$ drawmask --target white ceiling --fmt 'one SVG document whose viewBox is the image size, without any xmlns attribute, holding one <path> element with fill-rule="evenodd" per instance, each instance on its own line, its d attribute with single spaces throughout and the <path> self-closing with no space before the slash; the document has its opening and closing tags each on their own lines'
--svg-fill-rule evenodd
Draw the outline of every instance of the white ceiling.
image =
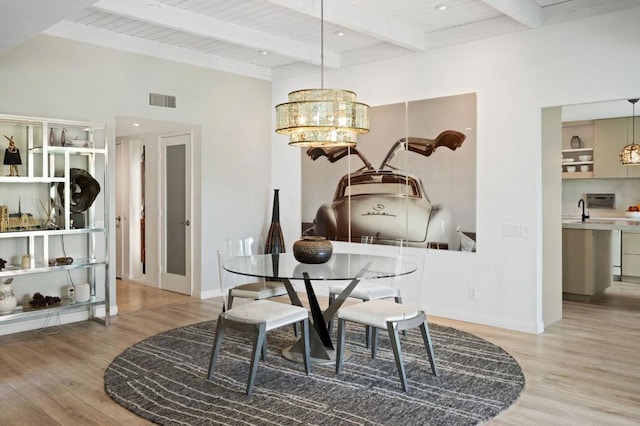
<svg viewBox="0 0 640 426">
<path fill-rule="evenodd" d="M 321 39 L 320 0 L 58 0 L 0 0 L 0 54 L 40 33 L 166 59 L 269 80 L 294 75 L 316 72 L 321 62 Z M 627 8 L 640 7 L 640 0 L 324 0 L 324 65 L 326 69 L 337 69 L 465 42 L 521 31 L 534 31 L 539 28 Z M 439 10 L 439 5 L 447 6 L 446 10 Z"/>
</svg>

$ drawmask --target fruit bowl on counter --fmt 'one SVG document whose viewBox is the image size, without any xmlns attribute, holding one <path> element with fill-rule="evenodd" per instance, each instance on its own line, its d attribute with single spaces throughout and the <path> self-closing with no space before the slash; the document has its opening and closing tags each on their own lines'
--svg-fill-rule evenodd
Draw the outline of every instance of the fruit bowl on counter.
<svg viewBox="0 0 640 426">
<path fill-rule="evenodd" d="M 640 211 L 626 211 L 625 214 L 626 217 L 632 219 L 636 220 L 640 220 Z"/>
<path fill-rule="evenodd" d="M 633 205 L 628 207 L 625 212 L 625 216 L 628 218 L 635 220 L 640 220 L 640 204 L 636 204 L 638 205 Z"/>
</svg>

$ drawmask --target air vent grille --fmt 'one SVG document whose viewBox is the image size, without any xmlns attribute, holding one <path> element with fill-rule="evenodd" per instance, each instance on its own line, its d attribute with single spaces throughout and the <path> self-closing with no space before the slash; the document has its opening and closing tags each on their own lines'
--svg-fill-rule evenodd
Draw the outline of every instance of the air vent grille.
<svg viewBox="0 0 640 426">
<path fill-rule="evenodd" d="M 176 98 L 175 96 L 153 93 L 149 93 L 149 105 L 170 108 L 176 108 Z"/>
</svg>

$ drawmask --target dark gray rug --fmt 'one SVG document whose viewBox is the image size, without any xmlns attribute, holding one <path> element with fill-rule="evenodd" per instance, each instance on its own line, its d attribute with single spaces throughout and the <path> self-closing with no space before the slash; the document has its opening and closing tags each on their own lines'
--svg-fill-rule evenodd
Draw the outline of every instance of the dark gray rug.
<svg viewBox="0 0 640 426">
<path fill-rule="evenodd" d="M 232 330 L 227 330 L 213 383 L 205 380 L 216 321 L 209 321 L 155 335 L 127 349 L 112 362 L 105 374 L 105 389 L 111 398 L 137 415 L 160 424 L 215 425 L 472 425 L 494 417 L 517 399 L 525 384 L 525 379 L 517 362 L 505 351 L 485 340 L 453 328 L 430 325 L 440 377 L 432 375 L 425 349 L 418 328 L 401 337 L 410 389 L 407 394 L 401 390 L 394 360 L 386 336 L 381 338 L 379 351 L 375 360 L 370 359 L 370 352 L 363 347 L 363 328 L 353 326 L 347 329 L 347 346 L 353 353 L 353 357 L 345 363 L 341 375 L 336 377 L 333 367 L 315 367 L 312 375 L 305 376 L 303 366 L 286 360 L 281 355 L 281 350 L 295 341 L 291 328 L 287 327 L 268 333 L 268 358 L 259 365 L 254 392 L 250 398 L 245 395 L 251 345 L 246 337 Z"/>
</svg>

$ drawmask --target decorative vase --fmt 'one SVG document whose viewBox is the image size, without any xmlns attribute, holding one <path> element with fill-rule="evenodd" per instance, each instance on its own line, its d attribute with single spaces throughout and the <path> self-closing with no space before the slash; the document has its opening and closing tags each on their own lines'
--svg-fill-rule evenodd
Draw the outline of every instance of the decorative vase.
<svg viewBox="0 0 640 426">
<path fill-rule="evenodd" d="M 331 257 L 333 248 L 331 242 L 324 237 L 318 236 L 305 236 L 300 240 L 296 241 L 293 245 L 293 253 L 295 258 L 300 262 L 310 264 L 319 264 L 327 262 Z"/>
<path fill-rule="evenodd" d="M 281 253 L 285 253 L 285 244 L 279 219 L 279 189 L 274 189 L 274 195 L 272 217 L 271 224 L 268 233 L 265 246 L 265 253 L 277 254 Z"/>
<path fill-rule="evenodd" d="M 571 138 L 570 145 L 572 149 L 576 149 L 581 148 L 581 140 L 579 136 L 574 136 Z"/>
<path fill-rule="evenodd" d="M 0 286 L 0 314 L 6 314 L 11 312 L 17 305 L 17 300 L 13 292 L 11 284 L 13 280 L 11 279 L 6 279 Z"/>
</svg>

